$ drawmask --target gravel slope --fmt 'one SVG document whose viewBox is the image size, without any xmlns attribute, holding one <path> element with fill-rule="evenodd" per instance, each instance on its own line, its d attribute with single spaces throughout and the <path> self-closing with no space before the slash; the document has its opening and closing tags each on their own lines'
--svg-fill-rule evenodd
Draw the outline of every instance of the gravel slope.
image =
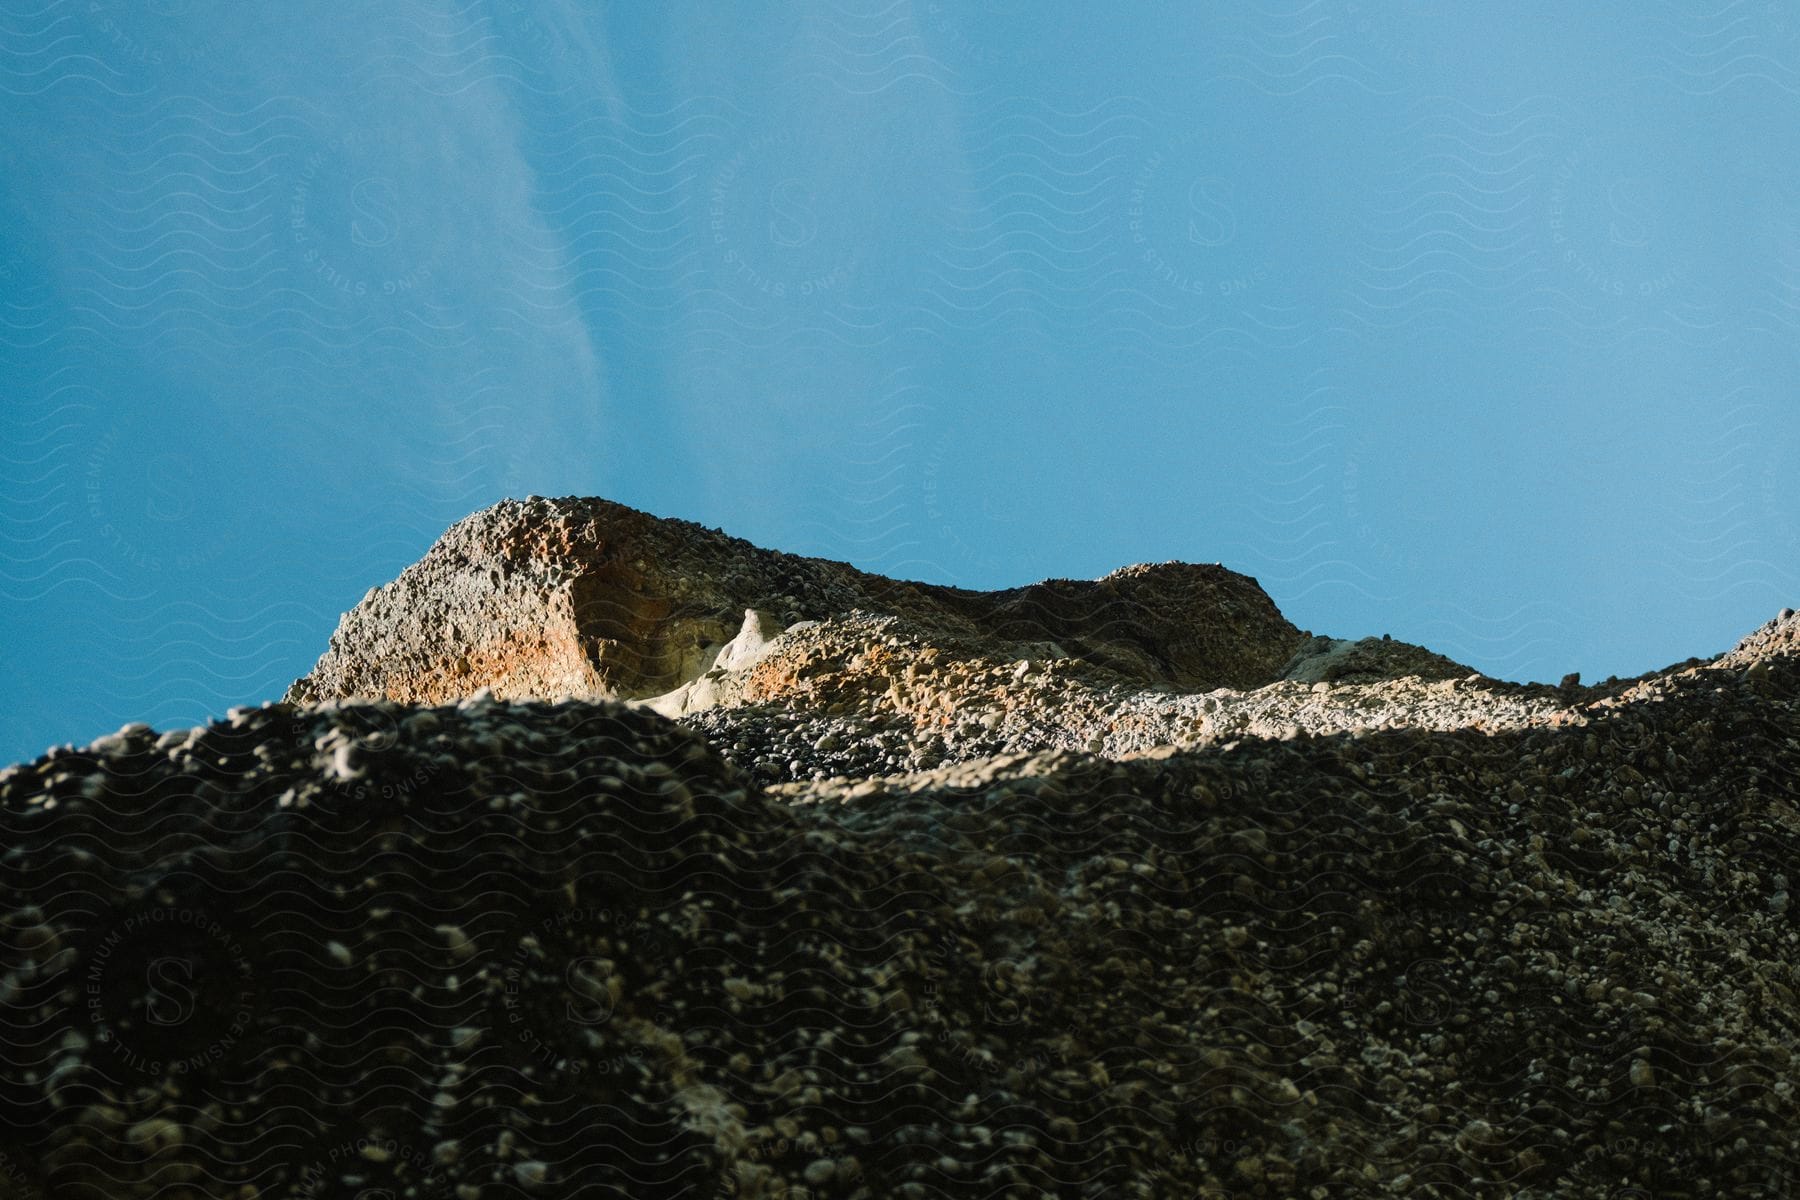
<svg viewBox="0 0 1800 1200">
<path fill-rule="evenodd" d="M 120 732 L 0 773 L 0 1196 L 49 1198 L 954 1197 L 1764 1197 L 1800 1194 L 1800 957 L 1790 890 L 1800 851 L 1800 619 L 1787 611 L 1724 655 L 1593 687 L 1501 684 L 1416 645 L 1321 638 L 1288 624 L 1253 581 L 1218 567 L 1164 564 L 986 594 L 891 581 L 593 500 L 532 500 L 478 513 L 346 617 L 328 652 L 287 698 L 195 730 Z"/>
<path fill-rule="evenodd" d="M 1115 758 L 1062 750 L 952 763 L 925 775 L 759 786 L 674 722 L 617 703 L 271 706 L 161 738 L 143 727 L 0 774 L 0 896 L 5 896 L 4 1187 L 45 1196 L 665 1195 L 972 1196 L 1776 1196 L 1796 1189 L 1796 952 L 1788 873 L 1799 859 L 1797 660 L 1781 653 L 1637 683 L 1572 726 L 1368 732 L 1203 746 Z"/>
</svg>

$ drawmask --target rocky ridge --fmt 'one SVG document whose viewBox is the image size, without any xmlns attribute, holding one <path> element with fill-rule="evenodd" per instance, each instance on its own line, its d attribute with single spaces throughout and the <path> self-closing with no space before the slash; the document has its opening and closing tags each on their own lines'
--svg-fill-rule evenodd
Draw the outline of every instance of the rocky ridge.
<svg viewBox="0 0 1800 1200">
<path fill-rule="evenodd" d="M 1072 657 L 1090 671 L 1193 688 L 1253 686 L 1272 677 L 1305 640 L 1253 581 L 1217 566 L 1176 563 L 1127 567 L 1097 581 L 1052 580 L 994 593 L 885 579 L 836 562 L 769 551 L 690 522 L 661 519 L 602 499 L 506 501 L 458 523 L 394 582 L 372 590 L 343 620 L 322 660 L 287 693 L 291 702 L 378 696 L 413 703 L 435 703 L 489 687 L 499 699 L 647 698 L 684 686 L 710 667 L 710 658 L 740 631 L 745 610 L 767 610 L 767 621 L 783 626 L 857 610 L 891 615 L 937 637 L 978 642 L 998 650 Z"/>
<path fill-rule="evenodd" d="M 1722 656 L 1595 688 L 1506 685 L 1399 642 L 1318 640 L 1284 622 L 1252 582 L 1218 568 L 1133 568 L 1097 582 L 984 594 L 885 582 L 593 501 L 508 504 L 457 526 L 417 567 L 349 614 L 322 663 L 282 701 L 161 735 L 143 725 L 0 772 L 0 993 L 14 1026 L 0 1042 L 0 1196 L 636 1196 L 1763 1197 L 1800 1191 L 1800 978 L 1789 876 L 1800 857 L 1800 620 L 1787 611 Z"/>
<path fill-rule="evenodd" d="M 289 702 L 375 698 L 437 704 L 488 689 L 498 699 L 623 699 L 637 701 L 701 730 L 760 781 L 879 770 L 912 771 L 1009 750 L 1075 748 L 1104 753 L 1415 722 L 1432 729 L 1482 723 L 1502 728 L 1548 720 L 1567 705 L 1552 689 L 1500 684 L 1425 649 L 1389 639 L 1344 640 L 1312 635 L 1289 624 L 1254 580 L 1216 566 L 1175 563 L 1128 566 L 1096 581 L 1053 580 L 992 593 L 889 580 L 839 563 L 769 551 L 692 523 L 659 519 L 600 499 L 535 499 L 500 504 L 455 525 L 421 560 L 345 614 L 325 656 L 287 692 Z"/>
</svg>

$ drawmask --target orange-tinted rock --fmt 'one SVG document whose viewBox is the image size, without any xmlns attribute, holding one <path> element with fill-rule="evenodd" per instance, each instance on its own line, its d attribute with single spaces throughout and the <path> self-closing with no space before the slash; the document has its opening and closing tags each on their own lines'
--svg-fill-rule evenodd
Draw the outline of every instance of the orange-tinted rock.
<svg viewBox="0 0 1800 1200">
<path fill-rule="evenodd" d="M 303 703 L 350 697 L 438 703 L 489 688 L 502 699 L 658 696 L 693 679 L 708 652 L 734 637 L 748 608 L 768 610 L 786 620 L 822 619 L 855 610 L 899 616 L 947 636 L 1007 649 L 1053 642 L 1063 653 L 1142 685 L 1163 683 L 1194 690 L 1254 687 L 1273 680 L 1306 640 L 1252 579 L 1218 566 L 1172 563 L 1126 567 L 1097 581 L 1054 580 L 989 593 L 889 579 L 837 562 L 770 551 L 691 522 L 658 518 L 603 499 L 506 501 L 457 523 L 414 565 L 345 614 L 327 652 L 286 697 Z"/>
</svg>

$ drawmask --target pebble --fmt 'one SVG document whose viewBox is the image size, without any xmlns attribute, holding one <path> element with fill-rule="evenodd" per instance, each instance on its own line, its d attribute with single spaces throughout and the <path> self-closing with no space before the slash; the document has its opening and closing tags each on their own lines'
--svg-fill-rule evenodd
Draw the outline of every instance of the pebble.
<svg viewBox="0 0 1800 1200">
<path fill-rule="evenodd" d="M 442 937 L 452 954 L 459 959 L 468 959 L 474 955 L 475 947 L 461 927 L 448 924 L 440 924 L 435 927 L 435 932 Z"/>
<path fill-rule="evenodd" d="M 155 1155 L 184 1143 L 185 1136 L 181 1127 L 171 1120 L 159 1116 L 136 1123 L 126 1131 L 126 1140 L 146 1155 Z"/>
</svg>

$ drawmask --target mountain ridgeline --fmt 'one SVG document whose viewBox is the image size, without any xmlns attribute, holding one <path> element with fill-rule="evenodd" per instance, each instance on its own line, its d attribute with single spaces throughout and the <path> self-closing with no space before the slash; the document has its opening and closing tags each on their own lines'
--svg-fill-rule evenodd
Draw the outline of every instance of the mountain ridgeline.
<svg viewBox="0 0 1800 1200">
<path fill-rule="evenodd" d="M 1293 627 L 1253 580 L 1217 565 L 1165 563 L 987 593 L 896 581 L 594 499 L 528 499 L 475 513 L 345 615 L 319 661 L 284 697 L 191 730 L 137 726 L 0 771 L 0 1197 L 1117 1197 L 1768 1197 L 1800 1193 L 1800 1113 L 1794 1085 L 1800 969 L 1790 877 L 1800 859 L 1800 620 L 1787 610 L 1725 654 L 1598 687 L 1507 684 L 1405 642 L 1337 639 Z"/>
</svg>

